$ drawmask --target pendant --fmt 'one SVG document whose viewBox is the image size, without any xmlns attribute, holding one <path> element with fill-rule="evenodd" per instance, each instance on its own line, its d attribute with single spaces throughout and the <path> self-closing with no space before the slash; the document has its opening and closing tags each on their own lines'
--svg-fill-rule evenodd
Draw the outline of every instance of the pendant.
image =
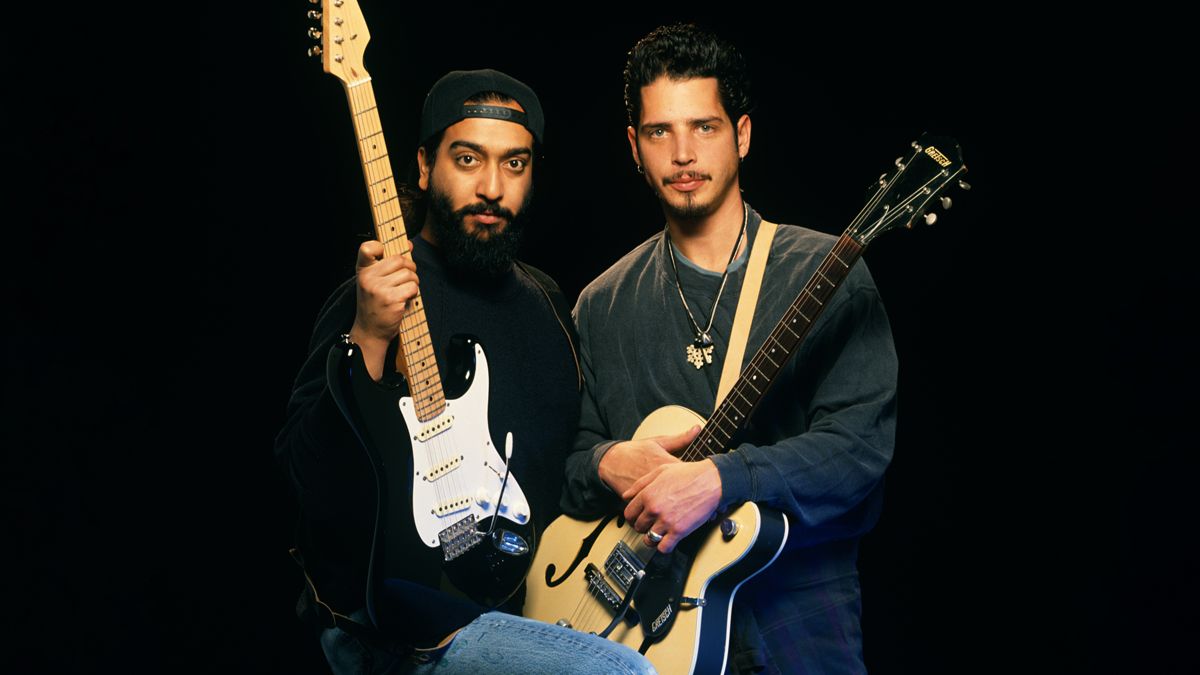
<svg viewBox="0 0 1200 675">
<path fill-rule="evenodd" d="M 687 361 L 697 369 L 701 368 L 705 365 L 712 363 L 712 357 L 714 346 L 711 340 L 704 334 L 701 338 L 697 338 L 693 343 L 688 345 L 686 349 L 687 355 Z"/>
</svg>

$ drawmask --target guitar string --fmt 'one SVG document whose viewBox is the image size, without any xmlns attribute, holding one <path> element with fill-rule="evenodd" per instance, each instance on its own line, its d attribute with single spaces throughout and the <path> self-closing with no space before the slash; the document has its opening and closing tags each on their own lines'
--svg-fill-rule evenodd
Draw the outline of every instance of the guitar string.
<svg viewBox="0 0 1200 675">
<path fill-rule="evenodd" d="M 390 160 L 375 164 L 382 158 L 389 157 L 378 116 L 370 80 L 350 87 L 359 152 L 366 158 L 366 138 L 377 133 L 381 152 L 377 155 L 371 152 L 371 159 L 364 161 L 364 170 L 370 198 L 370 187 L 382 184 L 385 192 L 391 190 L 392 197 L 372 206 L 376 224 L 376 235 L 386 248 L 404 249 L 396 252 L 411 256 L 411 245 L 404 230 L 394 237 L 385 234 L 378 224 L 398 219 L 403 228 L 403 213 L 387 213 L 386 208 L 398 209 L 399 205 L 395 199 L 394 175 L 390 169 Z M 456 475 L 444 483 L 440 478 L 430 481 L 434 497 L 431 512 L 440 529 L 440 518 L 436 512 L 437 507 L 447 502 L 447 487 L 454 487 L 453 492 L 462 497 L 462 486 Z M 422 444 L 426 457 L 426 467 L 434 469 L 444 466 L 449 457 L 448 450 L 439 433 L 438 442 Z M 400 338 L 421 326 L 420 306 L 410 304 L 411 309 L 402 316 Z M 444 399 L 423 404 L 413 395 L 411 401 L 418 421 L 440 403 L 444 407 Z M 429 342 L 420 351 L 432 350 Z M 410 394 L 415 393 L 410 380 Z"/>
</svg>

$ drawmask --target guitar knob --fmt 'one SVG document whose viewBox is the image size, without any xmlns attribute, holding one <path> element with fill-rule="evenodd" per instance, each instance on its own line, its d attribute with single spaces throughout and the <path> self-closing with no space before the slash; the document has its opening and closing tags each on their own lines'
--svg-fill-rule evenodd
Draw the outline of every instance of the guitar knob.
<svg viewBox="0 0 1200 675">
<path fill-rule="evenodd" d="M 475 497 L 476 503 L 482 508 L 486 510 L 490 509 L 490 504 L 492 503 L 491 498 L 486 488 L 481 486 L 477 491 Z"/>
<path fill-rule="evenodd" d="M 309 57 L 317 57 L 321 55 L 322 51 L 321 47 L 319 45 L 310 47 L 307 51 Z"/>
<path fill-rule="evenodd" d="M 926 225 L 932 225 L 936 222 L 937 218 L 937 213 L 927 213 L 924 217 L 924 221 Z"/>
<path fill-rule="evenodd" d="M 952 206 L 952 199 L 948 196 L 941 196 L 941 205 L 944 210 L 949 210 Z"/>
<path fill-rule="evenodd" d="M 727 518 L 722 520 L 720 526 L 720 530 L 725 540 L 731 540 L 738 532 L 740 528 L 740 524 L 735 520 Z"/>
<path fill-rule="evenodd" d="M 510 515 L 513 519 L 522 524 L 526 522 L 529 516 L 529 510 L 528 506 L 523 500 L 511 506 Z"/>
<path fill-rule="evenodd" d="M 319 40 L 322 34 L 321 31 L 315 28 L 311 27 L 308 30 L 308 37 L 309 37 L 315 40 Z"/>
</svg>

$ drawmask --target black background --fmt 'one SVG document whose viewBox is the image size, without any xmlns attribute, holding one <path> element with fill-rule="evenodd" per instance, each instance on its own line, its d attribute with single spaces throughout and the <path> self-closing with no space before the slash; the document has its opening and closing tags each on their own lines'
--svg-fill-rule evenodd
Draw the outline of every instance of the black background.
<svg viewBox="0 0 1200 675">
<path fill-rule="evenodd" d="M 865 255 L 887 305 L 902 365 L 899 433 L 883 520 L 864 543 L 861 559 L 867 663 L 873 672 L 1188 672 L 1200 663 L 1185 643 L 1197 630 L 1190 424 L 1195 373 L 1189 231 L 1196 218 L 1175 205 L 1187 193 L 1195 141 L 1176 76 L 1183 48 L 1168 17 L 1048 17 L 1033 14 L 803 12 L 797 21 L 740 5 L 715 11 L 591 11 L 583 21 L 515 6 L 457 7 L 416 15 L 395 3 L 365 2 L 373 39 L 366 56 L 398 174 L 405 172 L 424 91 L 447 69 L 495 67 L 525 80 L 539 93 L 548 119 L 546 157 L 536 171 L 537 217 L 522 257 L 556 277 L 571 300 L 590 279 L 661 226 L 661 212 L 633 170 L 625 140 L 621 74 L 627 48 L 660 22 L 696 18 L 736 41 L 750 60 L 759 105 L 742 181 L 748 201 L 767 217 L 838 234 L 858 210 L 871 183 L 924 129 L 958 138 L 974 185 L 935 226 L 882 236 Z M 295 510 L 270 448 L 317 309 L 336 283 L 348 276 L 370 219 L 342 87 L 305 56 L 306 2 L 276 9 L 198 8 L 186 16 L 106 14 L 29 17 L 10 55 L 9 134 L 4 295 L 15 315 L 5 331 L 3 468 L 6 650 L 0 658 L 24 672 L 324 672 L 320 651 L 291 612 L 302 577 L 287 555 Z"/>
</svg>

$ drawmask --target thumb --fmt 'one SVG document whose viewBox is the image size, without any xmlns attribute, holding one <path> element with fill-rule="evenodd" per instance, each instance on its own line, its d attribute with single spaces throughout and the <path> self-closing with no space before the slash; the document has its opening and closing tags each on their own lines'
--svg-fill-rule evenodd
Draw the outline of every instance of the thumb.
<svg viewBox="0 0 1200 675">
<path fill-rule="evenodd" d="M 660 437 L 658 441 L 662 448 L 671 454 L 675 454 L 686 448 L 699 433 L 700 429 L 700 425 L 693 425 L 691 428 L 677 435 Z"/>
<path fill-rule="evenodd" d="M 379 242 L 374 240 L 369 240 L 362 243 L 358 250 L 356 264 L 358 270 L 373 264 L 383 257 L 384 249 L 383 245 Z"/>
</svg>

